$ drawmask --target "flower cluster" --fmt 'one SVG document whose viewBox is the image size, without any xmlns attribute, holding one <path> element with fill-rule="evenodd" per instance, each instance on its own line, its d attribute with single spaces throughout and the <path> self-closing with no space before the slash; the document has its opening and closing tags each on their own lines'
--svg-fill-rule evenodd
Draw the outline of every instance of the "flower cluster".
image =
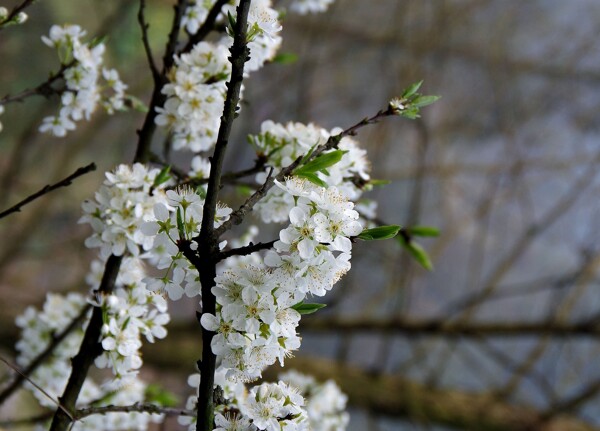
<svg viewBox="0 0 600 431">
<path fill-rule="evenodd" d="M 302 15 L 309 13 L 314 13 L 323 12 L 336 0 L 294 0 L 291 6 L 291 10 Z"/>
<path fill-rule="evenodd" d="M 333 381 L 319 382 L 313 377 L 292 370 L 280 375 L 278 383 L 263 383 L 248 389 L 241 382 L 233 383 L 226 378 L 225 369 L 219 366 L 215 374 L 215 389 L 222 391 L 222 404 L 216 405 L 215 426 L 214 431 L 299 431 L 303 430 L 322 431 L 344 431 L 349 423 L 349 415 L 346 411 L 347 397 Z M 189 397 L 186 404 L 186 410 L 195 411 L 201 374 L 193 374 L 188 379 L 188 384 L 196 390 L 196 395 Z M 188 426 L 190 431 L 195 429 L 196 417 L 180 417 L 178 420 L 180 424 Z"/>
<path fill-rule="evenodd" d="M 75 122 L 84 119 L 88 120 L 99 104 L 103 106 L 108 113 L 123 109 L 126 85 L 121 82 L 117 70 L 102 68 L 105 45 L 100 42 L 84 42 L 80 39 L 87 33 L 76 25 L 67 25 L 61 26 L 55 25 L 50 28 L 49 36 L 43 36 L 42 40 L 46 45 L 57 49 L 64 65 L 63 75 L 66 87 L 61 96 L 61 107 L 58 115 L 46 117 L 40 127 L 40 132 L 49 132 L 56 136 L 61 137 L 65 136 L 67 132 L 75 129 Z M 99 85 L 102 78 L 103 84 Z"/>
<path fill-rule="evenodd" d="M 204 203 L 200 196 L 190 188 L 182 188 L 167 191 L 167 204 L 160 203 L 154 204 L 154 221 L 145 222 L 141 227 L 141 231 L 152 245 L 147 254 L 155 264 L 158 269 L 167 270 L 163 278 L 147 279 L 148 289 L 152 291 L 166 292 L 171 300 L 178 300 L 185 294 L 189 297 L 199 296 L 201 292 L 198 271 L 183 255 L 177 245 L 179 240 L 190 241 L 193 248 L 198 245 L 191 240 L 199 234 L 203 216 L 203 207 Z M 218 205 L 214 222 L 216 228 L 228 219 L 232 211 L 229 207 Z"/>
<path fill-rule="evenodd" d="M 291 370 L 278 376 L 281 380 L 298 389 L 300 394 L 305 398 L 305 407 L 309 421 L 311 431 L 344 431 L 349 423 L 349 415 L 346 411 L 347 396 L 343 393 L 333 380 L 329 380 L 324 383 L 317 382 L 315 378 L 298 372 L 294 370 Z"/>
<path fill-rule="evenodd" d="M 27 14 L 23 11 L 19 12 L 10 19 L 10 13 L 7 8 L 2 6 L 0 9 L 0 27 L 11 25 L 19 25 L 25 23 L 29 18 Z"/>
<path fill-rule="evenodd" d="M 152 244 L 151 240 L 140 232 L 139 226 L 145 221 L 153 218 L 153 208 L 155 204 L 166 200 L 164 189 L 167 183 L 155 184 L 160 172 L 158 169 L 150 169 L 141 164 L 137 163 L 132 166 L 126 165 L 119 165 L 115 171 L 106 173 L 106 180 L 95 196 L 95 200 L 86 200 L 82 205 L 84 215 L 78 223 L 89 223 L 95 232 L 86 241 L 86 247 L 100 247 L 100 253 L 103 258 L 107 258 L 111 254 L 122 256 L 126 250 L 135 256 L 139 255 L 139 246 L 146 250 L 150 248 Z"/>
<path fill-rule="evenodd" d="M 123 260 L 114 291 L 109 295 L 99 296 L 97 291 L 104 266 L 101 261 L 94 261 L 88 281 L 92 284 L 92 294 L 96 299 L 94 305 L 101 307 L 103 317 L 102 338 L 101 343 L 104 350 L 103 354 L 97 358 L 95 363 L 98 368 L 111 368 L 114 376 L 114 386 L 119 387 L 125 385 L 133 380 L 142 364 L 140 349 L 142 345 L 142 335 L 150 343 L 163 338 L 168 334 L 164 326 L 169 322 L 170 318 L 167 312 L 167 304 L 164 298 L 148 291 L 144 282 L 146 275 L 141 259 L 128 257 Z"/>
<path fill-rule="evenodd" d="M 53 341 L 55 336 L 63 331 L 84 309 L 86 301 L 83 295 L 72 293 L 66 296 L 55 294 L 48 294 L 42 310 L 37 310 L 32 307 L 27 308 L 24 314 L 16 318 L 16 323 L 22 330 L 21 338 L 16 347 L 19 352 L 16 363 L 25 368 Z M 62 395 L 71 371 L 71 359 L 78 351 L 90 313 L 82 319 L 80 325 L 65 338 L 53 351 L 51 357 L 38 367 L 28 378 L 49 395 L 51 399 L 27 381 L 26 385 L 43 406 L 53 409 L 56 407 L 54 400 Z M 99 386 L 88 376 L 78 397 L 78 406 L 85 406 L 94 401 L 97 406 L 116 405 L 129 405 L 143 401 L 146 385 L 136 378 L 130 379 L 116 391 L 112 379 Z M 161 415 L 151 415 L 143 413 L 109 413 L 111 414 L 90 416 L 73 424 L 73 430 L 82 431 L 136 429 L 146 429 L 151 421 L 161 421 Z"/>
<path fill-rule="evenodd" d="M 276 383 L 263 383 L 248 390 L 242 383 L 232 383 L 225 378 L 224 368 L 218 368 L 215 374 L 215 388 L 220 388 L 223 392 L 223 399 L 225 404 L 216 405 L 215 426 L 214 431 L 300 431 L 310 430 L 308 417 L 305 407 L 305 401 L 297 388 L 283 381 Z M 200 380 L 200 373 L 189 376 L 188 384 L 196 390 L 196 395 L 188 398 L 186 408 L 193 411 L 196 407 L 198 395 L 197 391 Z M 195 429 L 196 418 L 186 417 L 180 417 L 178 420 L 180 424 L 188 426 L 190 431 Z"/>
<path fill-rule="evenodd" d="M 269 120 L 261 124 L 261 133 L 249 138 L 258 153 L 268 157 L 269 165 L 275 168 L 274 174 L 308 152 L 317 145 L 322 145 L 331 137 L 340 133 L 342 129 L 335 129 L 330 132 L 312 124 L 305 125 L 300 123 L 277 124 Z M 335 186 L 337 190 L 349 199 L 355 201 L 361 196 L 363 187 L 370 179 L 369 173 L 370 165 L 366 157 L 366 151 L 360 148 L 355 140 L 348 137 L 343 137 L 337 147 L 345 152 L 340 161 L 323 172 L 317 172 L 318 177 L 329 186 Z M 264 222 L 282 222 L 286 220 L 290 210 L 294 206 L 294 201 L 291 195 L 285 193 L 280 189 L 272 188 L 264 199 L 255 206 Z M 264 182 L 267 172 L 258 174 L 256 179 L 258 183 Z"/>
<path fill-rule="evenodd" d="M 213 351 L 228 370 L 228 379 L 251 381 L 259 377 L 263 369 L 277 360 L 283 365 L 284 359 L 301 345 L 296 331 L 301 315 L 295 308 L 308 294 L 323 296 L 350 267 L 351 237 L 358 235 L 362 230 L 357 213 L 350 202 L 333 187 L 326 189 L 296 178 L 292 178 L 279 186 L 296 202 L 289 215 L 291 224 L 280 232 L 280 240 L 275 243 L 275 251 L 268 251 L 263 263 L 234 266 L 216 277 L 212 293 L 216 296 L 217 310 L 215 315 L 204 313 L 200 321 L 204 328 L 216 333 L 211 344 Z"/>
<path fill-rule="evenodd" d="M 174 150 L 187 149 L 196 152 L 208 150 L 214 145 L 219 124 L 219 119 L 223 110 L 226 79 L 229 75 L 231 66 L 227 58 L 228 53 L 225 46 L 200 41 L 189 53 L 185 53 L 175 58 L 175 66 L 169 73 L 170 82 L 163 87 L 162 92 L 168 97 L 164 106 L 157 108 L 158 115 L 155 120 L 157 125 L 170 127 L 173 134 L 173 146 Z"/>
<path fill-rule="evenodd" d="M 162 92 L 168 97 L 163 107 L 157 107 L 158 114 L 155 119 L 157 125 L 169 128 L 173 134 L 173 146 L 175 150 L 185 149 L 197 152 L 209 150 L 215 143 L 220 119 L 223 109 L 226 90 L 225 84 L 231 73 L 231 65 L 228 59 L 228 48 L 233 42 L 232 37 L 226 36 L 216 43 L 208 42 L 201 42 L 195 45 L 191 51 L 175 57 L 175 66 L 169 73 L 169 83 L 163 87 Z M 249 61 L 245 64 L 245 74 L 257 70 L 268 60 L 273 58 L 281 42 L 281 38 L 276 34 L 281 28 L 277 19 L 277 12 L 271 8 L 270 0 L 258 0 L 252 3 L 249 18 L 249 26 L 253 29 L 253 35 L 248 45 L 251 53 Z M 207 0 L 192 2 L 188 5 L 182 23 L 190 33 L 195 33 L 213 5 L 215 1 Z M 235 14 L 235 5 L 231 4 L 224 7 L 220 16 L 221 22 L 227 22 L 227 13 Z"/>
</svg>

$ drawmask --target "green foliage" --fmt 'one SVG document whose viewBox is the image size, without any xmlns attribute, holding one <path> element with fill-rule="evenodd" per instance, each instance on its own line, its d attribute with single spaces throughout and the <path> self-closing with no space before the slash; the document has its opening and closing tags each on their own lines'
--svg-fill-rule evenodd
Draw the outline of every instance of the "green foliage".
<svg viewBox="0 0 600 431">
<path fill-rule="evenodd" d="M 382 240 L 389 239 L 393 238 L 397 236 L 402 226 L 396 225 L 388 225 L 386 226 L 379 226 L 374 228 L 363 230 L 356 238 L 367 241 L 374 240 Z"/>
<path fill-rule="evenodd" d="M 317 176 L 317 172 L 322 172 L 326 175 L 328 175 L 327 168 L 332 166 L 339 162 L 346 152 L 341 150 L 335 150 L 318 156 L 305 164 L 294 171 L 294 175 L 308 180 L 322 187 L 327 187 L 327 184 Z M 312 153 L 312 149 L 302 160 L 306 160 Z"/>
<path fill-rule="evenodd" d="M 291 307 L 292 308 L 297 311 L 302 315 L 307 314 L 311 314 L 322 308 L 326 307 L 326 304 L 314 303 L 306 303 L 303 301 Z"/>
<path fill-rule="evenodd" d="M 158 384 L 152 383 L 148 384 L 145 390 L 145 401 L 149 403 L 156 404 L 165 407 L 174 407 L 179 404 L 179 400 L 177 395 L 165 389 Z"/>
</svg>

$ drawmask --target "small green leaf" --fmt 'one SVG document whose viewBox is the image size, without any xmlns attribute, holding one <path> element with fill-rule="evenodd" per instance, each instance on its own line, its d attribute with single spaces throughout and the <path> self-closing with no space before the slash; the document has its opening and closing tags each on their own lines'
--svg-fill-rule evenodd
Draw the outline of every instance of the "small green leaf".
<svg viewBox="0 0 600 431">
<path fill-rule="evenodd" d="M 381 186 L 386 185 L 391 183 L 391 181 L 390 180 L 372 179 L 368 181 L 368 185 L 369 184 L 373 186 Z"/>
<path fill-rule="evenodd" d="M 402 99 L 406 99 L 413 95 L 418 91 L 421 86 L 423 82 L 423 80 L 413 84 L 406 89 L 402 94 Z"/>
<path fill-rule="evenodd" d="M 196 187 L 195 192 L 195 193 L 203 199 L 207 198 L 206 197 L 206 192 L 203 186 L 201 185 L 200 185 Z"/>
<path fill-rule="evenodd" d="M 412 100 L 411 106 L 415 107 L 416 108 L 421 108 L 429 105 L 435 102 L 440 99 L 440 96 L 430 95 L 426 96 L 421 96 L 417 97 L 413 102 Z"/>
<path fill-rule="evenodd" d="M 244 196 L 246 197 L 252 195 L 254 191 L 252 188 L 246 185 L 239 185 L 235 187 L 237 192 L 240 196 Z"/>
<path fill-rule="evenodd" d="M 294 53 L 288 52 L 278 53 L 272 60 L 274 63 L 285 64 L 283 65 L 291 64 L 295 63 L 298 59 L 298 55 Z"/>
<path fill-rule="evenodd" d="M 363 230 L 356 238 L 367 241 L 374 240 L 383 240 L 393 238 L 397 235 L 401 228 L 401 226 L 397 225 L 390 225 L 386 226 L 379 226 L 374 228 Z"/>
<path fill-rule="evenodd" d="M 181 212 L 181 206 L 177 208 L 176 216 L 177 224 L 177 228 L 179 232 L 180 238 L 185 238 L 185 233 L 183 220 Z"/>
<path fill-rule="evenodd" d="M 327 188 L 329 186 L 324 181 L 319 178 L 316 174 L 306 172 L 308 173 L 296 173 L 295 175 L 301 178 L 303 178 L 321 187 Z"/>
<path fill-rule="evenodd" d="M 322 154 L 317 157 L 295 171 L 296 174 L 305 173 L 314 173 L 322 170 L 334 165 L 340 161 L 345 153 L 345 151 L 340 150 L 336 150 L 326 153 Z"/>
<path fill-rule="evenodd" d="M 148 108 L 146 105 L 143 101 L 136 97 L 131 95 L 125 95 L 124 101 L 126 106 L 135 110 L 139 112 L 146 113 L 150 110 Z"/>
<path fill-rule="evenodd" d="M 440 231 L 438 228 L 429 226 L 415 226 L 408 228 L 408 233 L 413 236 L 428 237 L 436 237 L 440 235 Z"/>
<path fill-rule="evenodd" d="M 403 246 L 416 261 L 422 266 L 429 271 L 433 270 L 433 265 L 427 253 L 421 245 L 413 241 L 407 241 L 403 238 L 401 238 L 401 243 Z"/>
<path fill-rule="evenodd" d="M 322 308 L 326 307 L 326 304 L 314 303 L 304 303 L 303 301 L 297 304 L 296 304 L 291 307 L 292 308 L 297 311 L 302 315 L 307 314 L 311 314 Z"/>
<path fill-rule="evenodd" d="M 166 182 L 171 179 L 170 172 L 171 166 L 164 166 L 155 178 L 153 183 L 153 187 L 156 187 Z"/>
<path fill-rule="evenodd" d="M 175 407 L 179 402 L 178 397 L 173 393 L 165 389 L 159 385 L 153 383 L 147 385 L 145 391 L 145 401 L 152 404 L 157 404 L 164 407 Z"/>
</svg>

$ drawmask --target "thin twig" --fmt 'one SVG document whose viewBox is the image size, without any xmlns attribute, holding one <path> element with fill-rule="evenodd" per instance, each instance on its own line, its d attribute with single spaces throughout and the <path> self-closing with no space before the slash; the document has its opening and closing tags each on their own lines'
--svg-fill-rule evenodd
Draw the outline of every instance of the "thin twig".
<svg viewBox="0 0 600 431">
<path fill-rule="evenodd" d="M 7 95 L 0 99 L 0 105 L 5 105 L 9 103 L 20 102 L 29 97 L 36 95 L 40 95 L 46 97 L 56 94 L 61 94 L 62 90 L 57 89 L 52 86 L 52 84 L 60 79 L 64 77 L 64 72 L 75 64 L 77 60 L 74 60 L 66 64 L 63 64 L 58 71 L 50 75 L 46 81 L 33 88 L 24 90 L 14 95 Z"/>
<path fill-rule="evenodd" d="M 287 177 L 293 174 L 293 171 L 300 166 L 303 157 L 300 156 L 286 167 L 283 168 L 275 177 L 269 176 L 260 188 L 243 203 L 237 210 L 233 212 L 228 220 L 215 230 L 214 234 L 218 238 L 225 232 L 242 222 L 248 212 L 252 211 L 253 207 L 260 201 L 273 186 L 276 181 L 283 181 Z M 366 118 L 344 130 L 338 134 L 330 137 L 326 142 L 315 149 L 311 156 L 305 159 L 304 164 L 314 159 L 324 152 L 336 148 L 343 137 L 355 135 L 359 129 L 365 126 L 376 123 L 383 118 L 394 114 L 389 109 L 380 111 L 372 117 Z"/>
<path fill-rule="evenodd" d="M 0 213 L 0 219 L 16 212 L 20 212 L 21 207 L 54 190 L 71 185 L 73 180 L 96 169 L 96 165 L 94 163 L 90 163 L 89 165 L 79 168 L 73 173 L 64 179 L 52 185 L 47 185 L 37 192 L 31 195 L 8 209 Z"/>
<path fill-rule="evenodd" d="M 82 387 L 85 381 L 90 367 L 94 361 L 103 351 L 100 342 L 101 329 L 103 322 L 102 307 L 94 307 L 93 312 L 82 341 L 81 345 L 77 354 L 72 360 L 72 371 L 65 389 L 59 401 L 62 408 L 56 411 L 49 431 L 66 431 L 69 427 L 73 420 L 65 410 L 72 412 L 75 410 L 76 402 Z M 104 295 L 110 294 L 113 291 L 122 260 L 122 256 L 117 256 L 111 255 L 107 260 L 102 280 L 98 290 L 99 294 Z"/>
<path fill-rule="evenodd" d="M 163 86 L 168 83 L 167 73 L 174 63 L 174 56 L 176 52 L 177 43 L 181 25 L 181 20 L 188 4 L 188 0 L 178 0 L 178 2 L 174 7 L 174 15 L 171 29 L 163 58 L 163 67 L 160 74 L 160 78 L 155 84 L 149 108 L 142 127 L 138 132 L 138 143 L 135 156 L 134 161 L 144 163 L 149 161 L 152 138 L 156 129 L 155 118 L 157 114 L 156 108 L 163 106 L 166 101 L 166 96 L 162 92 Z"/>
<path fill-rule="evenodd" d="M 6 18 L 4 20 L 0 21 L 0 31 L 4 29 L 6 24 L 13 20 L 20 12 L 24 11 L 27 7 L 31 6 L 36 0 L 24 0 L 22 3 L 13 8 Z"/>
<path fill-rule="evenodd" d="M 243 256 L 251 254 L 259 251 L 268 249 L 272 248 L 274 244 L 277 240 L 273 240 L 265 243 L 260 242 L 255 244 L 251 242 L 249 245 L 224 251 L 219 254 L 218 261 L 223 260 L 233 256 Z"/>
<path fill-rule="evenodd" d="M 0 361 L 12 369 L 19 374 L 47 398 L 57 405 L 59 411 L 67 417 L 73 420 L 73 418 L 69 411 L 58 401 L 54 398 L 45 390 L 34 381 L 26 375 L 19 368 L 0 356 Z"/>
<path fill-rule="evenodd" d="M 154 60 L 148 37 L 148 33 L 149 25 L 145 19 L 145 12 L 146 0 L 140 0 L 139 10 L 137 15 L 142 34 L 142 40 L 145 52 L 147 59 L 155 84 L 159 84 L 161 77 L 157 67 Z"/>
<path fill-rule="evenodd" d="M 229 3 L 229 0 L 217 0 L 209 12 L 204 22 L 200 27 L 196 33 L 192 35 L 187 43 L 184 47 L 180 52 L 180 54 L 182 53 L 191 51 L 194 46 L 201 41 L 213 30 L 215 22 L 221 12 L 221 10 L 225 4 Z"/>
</svg>

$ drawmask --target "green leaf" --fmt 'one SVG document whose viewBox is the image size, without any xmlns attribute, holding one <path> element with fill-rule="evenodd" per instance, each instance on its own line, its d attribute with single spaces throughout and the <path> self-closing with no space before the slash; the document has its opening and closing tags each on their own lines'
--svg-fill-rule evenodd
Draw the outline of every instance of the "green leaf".
<svg viewBox="0 0 600 431">
<path fill-rule="evenodd" d="M 413 84 L 406 89 L 402 94 L 402 99 L 406 99 L 413 95 L 418 91 L 421 86 L 423 82 L 423 80 Z"/>
<path fill-rule="evenodd" d="M 393 238 L 397 235 L 401 228 L 401 226 L 397 225 L 390 225 L 386 226 L 379 226 L 374 228 L 363 230 L 356 238 L 367 241 L 374 240 L 383 240 Z"/>
<path fill-rule="evenodd" d="M 317 157 L 296 170 L 294 174 L 314 173 L 322 170 L 334 165 L 340 161 L 345 153 L 345 151 L 340 150 L 337 150 L 322 154 Z"/>
<path fill-rule="evenodd" d="M 390 180 L 372 179 L 368 181 L 368 185 L 369 184 L 373 186 L 381 186 L 386 185 L 391 183 L 391 181 Z"/>
<path fill-rule="evenodd" d="M 433 270 L 433 265 L 427 253 L 421 245 L 413 241 L 408 242 L 402 238 L 401 243 L 404 247 L 409 253 L 421 266 L 430 271 Z"/>
<path fill-rule="evenodd" d="M 311 314 L 322 308 L 326 307 L 326 304 L 314 303 L 306 303 L 302 301 L 303 302 L 301 302 L 290 307 L 297 311 L 302 315 L 307 314 Z"/>
<path fill-rule="evenodd" d="M 172 177 L 169 175 L 171 167 L 170 165 L 162 168 L 158 175 L 155 178 L 153 183 L 153 187 L 156 187 L 168 181 Z"/>
<path fill-rule="evenodd" d="M 296 173 L 295 175 L 301 178 L 303 178 L 321 187 L 327 188 L 329 186 L 324 181 L 319 178 L 316 174 L 312 173 Z"/>
<path fill-rule="evenodd" d="M 318 142 L 314 144 L 304 156 L 301 160 L 300 163 L 302 165 L 306 163 L 309 158 L 310 158 L 319 142 Z"/>
<path fill-rule="evenodd" d="M 291 64 L 295 63 L 298 59 L 298 55 L 294 53 L 288 52 L 278 53 L 272 60 L 274 63 L 285 64 L 283 65 Z"/>
<path fill-rule="evenodd" d="M 165 389 L 159 385 L 154 383 L 146 385 L 145 394 L 145 401 L 149 403 L 156 404 L 165 407 L 174 407 L 179 404 L 179 400 L 177 395 Z"/>
<path fill-rule="evenodd" d="M 176 216 L 177 224 L 177 228 L 179 232 L 180 238 L 185 238 L 185 233 L 183 220 L 181 212 L 181 207 L 178 207 L 177 210 Z"/>
<path fill-rule="evenodd" d="M 413 236 L 428 237 L 436 237 L 440 235 L 440 231 L 438 228 L 429 226 L 415 226 L 408 228 L 408 233 Z"/>
<path fill-rule="evenodd" d="M 126 106 L 135 110 L 139 112 L 146 113 L 150 110 L 148 108 L 146 105 L 143 101 L 136 97 L 131 95 L 125 95 L 125 106 Z"/>
<path fill-rule="evenodd" d="M 413 102 L 412 100 L 411 106 L 416 107 L 414 108 L 419 108 L 427 106 L 435 102 L 440 99 L 440 96 L 430 95 L 426 96 L 421 96 L 417 97 Z"/>
<path fill-rule="evenodd" d="M 246 185 L 237 185 L 236 188 L 237 193 L 241 196 L 247 197 L 253 194 L 254 191 L 255 190 L 250 187 Z"/>
</svg>

